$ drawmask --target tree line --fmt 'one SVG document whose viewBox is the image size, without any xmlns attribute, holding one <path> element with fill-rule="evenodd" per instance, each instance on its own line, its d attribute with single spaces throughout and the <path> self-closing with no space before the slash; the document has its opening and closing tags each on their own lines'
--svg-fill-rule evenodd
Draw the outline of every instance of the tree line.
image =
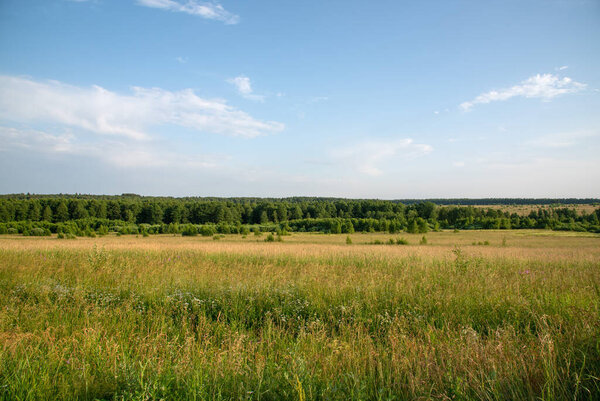
<svg viewBox="0 0 600 401">
<path fill-rule="evenodd" d="M 114 231 L 161 233 L 169 231 L 183 232 L 186 226 L 193 225 L 199 230 L 204 226 L 214 226 L 214 232 L 240 232 L 242 226 L 258 226 L 265 230 L 275 228 L 290 231 L 313 231 L 337 233 L 382 231 L 389 232 L 423 232 L 441 229 L 515 229 L 532 228 L 600 232 L 600 207 L 589 213 L 581 213 L 572 208 L 556 203 L 533 210 L 526 216 L 495 208 L 450 205 L 442 206 L 430 201 L 424 201 L 406 204 L 397 201 L 323 198 L 296 198 L 274 199 L 246 198 L 162 198 L 142 197 L 130 194 L 121 196 L 42 196 L 20 195 L 0 197 L 0 232 L 14 231 L 23 232 L 36 228 L 56 233 L 62 230 L 95 231 L 101 227 Z"/>
</svg>

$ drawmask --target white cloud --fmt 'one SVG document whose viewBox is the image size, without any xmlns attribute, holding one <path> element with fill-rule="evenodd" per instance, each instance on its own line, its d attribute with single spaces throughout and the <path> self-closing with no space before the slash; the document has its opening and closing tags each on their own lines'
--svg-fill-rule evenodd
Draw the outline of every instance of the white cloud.
<svg viewBox="0 0 600 401">
<path fill-rule="evenodd" d="M 568 66 L 565 65 L 565 66 L 558 67 L 558 70 L 564 70 L 568 69 Z"/>
<path fill-rule="evenodd" d="M 191 156 L 173 152 L 148 144 L 133 143 L 126 141 L 105 141 L 85 142 L 71 133 L 59 134 L 51 134 L 43 131 L 0 126 L 0 151 L 25 151 L 29 153 L 44 154 L 63 158 L 68 155 L 97 159 L 106 164 L 116 167 L 127 167 L 150 168 L 155 167 L 212 168 L 218 165 L 216 156 L 206 155 Z"/>
<path fill-rule="evenodd" d="M 308 102 L 309 103 L 318 103 L 327 101 L 330 99 L 326 96 L 315 96 L 311 98 L 310 98 Z"/>
<path fill-rule="evenodd" d="M 240 17 L 225 10 L 218 2 L 201 2 L 193 0 L 188 0 L 184 3 L 172 0 L 137 0 L 137 4 L 143 6 L 162 9 L 177 12 L 181 12 L 192 15 L 199 16 L 203 18 L 211 19 L 221 21 L 227 24 L 238 24 Z"/>
<path fill-rule="evenodd" d="M 551 148 L 565 148 L 572 147 L 579 144 L 587 139 L 600 136 L 600 131 L 577 131 L 575 132 L 569 132 L 545 135 L 526 142 L 527 145 L 536 147 Z"/>
<path fill-rule="evenodd" d="M 234 85 L 239 94 L 243 97 L 247 99 L 258 101 L 264 101 L 264 95 L 257 95 L 253 93 L 253 89 L 251 83 L 250 78 L 243 75 L 241 75 L 234 78 L 227 79 L 226 81 L 231 84 Z"/>
<path fill-rule="evenodd" d="M 178 56 L 177 58 L 176 56 L 176 60 L 180 63 L 183 64 L 187 63 L 188 59 L 189 58 L 185 57 Z"/>
<path fill-rule="evenodd" d="M 430 153 L 433 149 L 430 145 L 413 143 L 413 140 L 409 138 L 404 139 L 390 140 L 369 140 L 347 147 L 337 149 L 332 152 L 333 157 L 341 161 L 349 163 L 360 173 L 371 176 L 378 176 L 384 174 L 379 165 L 384 162 L 397 157 L 405 159 L 410 159 Z"/>
<path fill-rule="evenodd" d="M 253 137 L 283 130 L 284 125 L 277 122 L 256 120 L 245 112 L 235 109 L 222 100 L 205 99 L 196 95 L 193 90 L 169 91 L 158 88 L 148 88 L 132 87 L 132 94 L 119 94 L 97 86 L 86 88 L 78 87 L 54 81 L 41 82 L 19 77 L 0 76 L 0 120 L 23 124 L 41 123 L 62 125 L 68 127 L 81 129 L 98 134 L 119 136 L 139 140 L 150 139 L 146 129 L 166 124 L 178 125 L 198 131 L 234 136 Z"/>
<path fill-rule="evenodd" d="M 561 78 L 553 74 L 538 74 L 531 77 L 517 85 L 505 89 L 493 90 L 482 94 L 470 101 L 464 102 L 459 106 L 465 111 L 469 111 L 474 106 L 478 104 L 485 104 L 496 101 L 504 101 L 514 97 L 536 98 L 540 98 L 547 101 L 559 95 L 570 93 L 574 93 L 584 89 L 587 85 L 574 81 L 568 77 Z"/>
</svg>

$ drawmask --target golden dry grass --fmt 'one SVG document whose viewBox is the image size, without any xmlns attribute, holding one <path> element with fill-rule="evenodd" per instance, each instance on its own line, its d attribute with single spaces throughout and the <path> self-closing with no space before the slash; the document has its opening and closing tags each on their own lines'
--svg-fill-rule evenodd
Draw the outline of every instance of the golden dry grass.
<svg viewBox="0 0 600 401">
<path fill-rule="evenodd" d="M 81 238 L 73 240 L 0 236 L 0 383 L 0 399 L 490 399 L 595 399 L 600 393 L 600 316 L 600 235 L 533 231 L 474 231 L 427 233 L 428 245 L 417 245 L 423 235 L 352 234 L 353 245 L 345 245 L 346 235 L 298 234 L 286 236 L 283 243 L 265 243 L 262 237 L 227 236 L 217 242 L 211 238 L 174 236 Z M 371 245 L 367 243 L 403 236 L 413 245 Z M 491 245 L 470 245 L 487 240 Z"/>
</svg>

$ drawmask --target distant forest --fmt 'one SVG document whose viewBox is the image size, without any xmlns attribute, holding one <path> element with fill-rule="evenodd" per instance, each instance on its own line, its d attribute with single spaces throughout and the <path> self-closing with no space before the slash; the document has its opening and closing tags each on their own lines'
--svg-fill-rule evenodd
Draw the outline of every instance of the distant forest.
<svg viewBox="0 0 600 401">
<path fill-rule="evenodd" d="M 0 196 L 0 234 L 48 235 L 54 233 L 65 235 L 103 235 L 109 232 L 146 235 L 164 233 L 191 235 L 206 235 L 273 231 L 278 233 L 301 232 L 349 233 L 358 232 L 398 232 L 421 233 L 443 229 L 543 229 L 600 232 L 600 199 L 518 199 L 514 198 L 464 199 L 390 200 L 296 197 L 284 198 L 250 198 L 148 197 L 131 194 L 116 196 L 90 195 L 47 195 L 14 194 Z M 474 205 L 544 205 L 524 216 L 498 208 L 474 207 Z M 599 206 L 589 213 L 578 212 L 571 205 L 591 204 Z"/>
</svg>

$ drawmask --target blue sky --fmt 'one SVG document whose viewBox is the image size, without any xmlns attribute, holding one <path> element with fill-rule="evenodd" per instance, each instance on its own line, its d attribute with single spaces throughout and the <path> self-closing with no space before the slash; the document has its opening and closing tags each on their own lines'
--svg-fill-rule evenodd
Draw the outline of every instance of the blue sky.
<svg viewBox="0 0 600 401">
<path fill-rule="evenodd" d="M 600 197 L 600 1 L 515 1 L 288 1 L 96 0 L 3 0 L 0 4 L 0 192 L 139 194 L 185 196 L 329 196 L 375 198 L 485 197 Z"/>
</svg>

